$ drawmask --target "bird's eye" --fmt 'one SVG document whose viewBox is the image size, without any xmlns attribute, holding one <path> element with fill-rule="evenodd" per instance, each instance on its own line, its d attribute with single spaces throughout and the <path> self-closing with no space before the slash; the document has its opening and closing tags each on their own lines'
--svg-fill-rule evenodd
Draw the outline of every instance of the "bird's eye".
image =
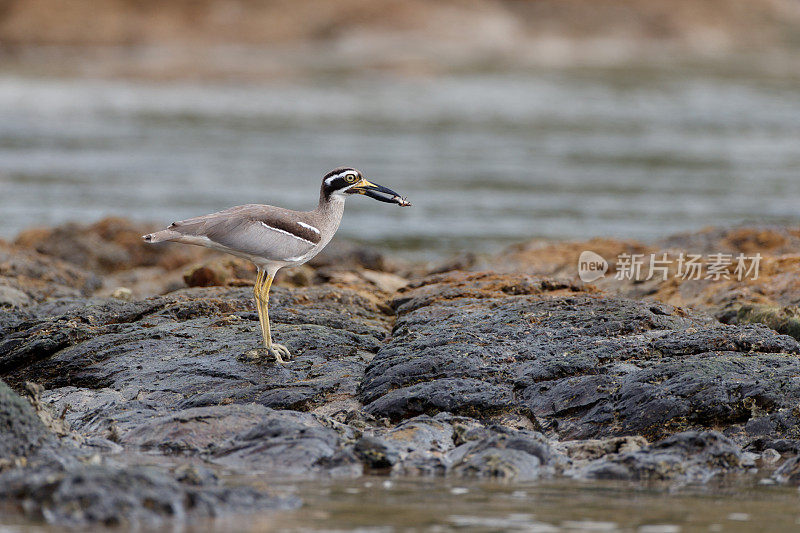
<svg viewBox="0 0 800 533">
<path fill-rule="evenodd" d="M 358 178 L 356 175 L 352 174 L 346 174 L 344 178 L 347 183 L 352 183 L 356 182 Z"/>
</svg>

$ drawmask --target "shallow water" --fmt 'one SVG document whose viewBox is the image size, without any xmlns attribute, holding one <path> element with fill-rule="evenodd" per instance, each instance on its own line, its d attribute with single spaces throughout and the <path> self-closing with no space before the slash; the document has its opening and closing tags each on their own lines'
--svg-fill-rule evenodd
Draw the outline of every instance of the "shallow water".
<svg viewBox="0 0 800 533">
<path fill-rule="evenodd" d="M 562 482 L 499 484 L 434 480 L 401 480 L 382 478 L 368 478 L 360 480 L 317 482 L 272 489 L 302 496 L 306 504 L 299 510 L 252 517 L 217 520 L 210 525 L 216 529 L 232 529 L 244 531 L 338 531 L 351 530 L 384 532 L 405 531 L 522 531 L 541 533 L 568 532 L 634 532 L 638 533 L 796 531 L 800 528 L 800 497 L 795 489 L 747 485 L 730 487 L 696 487 L 670 490 L 664 487 L 644 488 L 625 484 Z"/>
<path fill-rule="evenodd" d="M 459 250 L 491 251 L 509 242 L 536 237 L 581 239 L 596 236 L 651 238 L 707 225 L 759 221 L 781 223 L 800 223 L 800 85 L 797 78 L 688 69 L 594 69 L 534 71 L 522 74 L 492 73 L 426 78 L 403 78 L 389 75 L 335 76 L 256 84 L 133 82 L 0 76 L 0 237 L 10 238 L 26 226 L 56 224 L 68 220 L 92 220 L 111 214 L 164 223 L 242 203 L 259 202 L 303 209 L 314 206 L 322 173 L 342 163 L 360 167 L 369 178 L 409 196 L 416 206 L 407 210 L 358 197 L 350 200 L 340 235 L 388 248 L 429 256 Z"/>
<path fill-rule="evenodd" d="M 211 519 L 170 524 L 167 530 L 190 533 L 213 531 L 261 532 L 284 531 L 351 531 L 385 533 L 421 531 L 430 532 L 475 531 L 481 532 L 520 531 L 535 533 L 685 533 L 794 532 L 800 530 L 800 495 L 797 488 L 759 485 L 753 478 L 724 481 L 703 486 L 655 485 L 603 481 L 581 482 L 569 480 L 507 483 L 469 480 L 372 477 L 341 480 L 290 481 L 256 476 L 225 477 L 229 483 L 251 485 L 280 497 L 301 498 L 302 504 L 296 509 L 249 514 L 225 515 Z M 6 513 L 0 507 L 0 532 L 54 533 L 64 528 L 24 519 L 20 514 Z M 98 526 L 91 530 L 116 531 Z"/>
</svg>

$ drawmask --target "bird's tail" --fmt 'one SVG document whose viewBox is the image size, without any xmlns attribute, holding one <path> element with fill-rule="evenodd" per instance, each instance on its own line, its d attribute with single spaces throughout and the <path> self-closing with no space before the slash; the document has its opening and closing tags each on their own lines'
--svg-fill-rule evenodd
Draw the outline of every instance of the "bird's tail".
<svg viewBox="0 0 800 533">
<path fill-rule="evenodd" d="M 148 234 L 142 236 L 143 240 L 148 243 L 155 243 L 174 240 L 182 235 L 175 231 L 168 229 L 163 230 Z"/>
</svg>

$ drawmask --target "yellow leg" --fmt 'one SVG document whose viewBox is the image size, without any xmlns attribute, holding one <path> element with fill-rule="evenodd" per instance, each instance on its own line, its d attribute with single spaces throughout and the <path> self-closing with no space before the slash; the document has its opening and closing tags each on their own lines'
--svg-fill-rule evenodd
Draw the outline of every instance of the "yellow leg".
<svg viewBox="0 0 800 533">
<path fill-rule="evenodd" d="M 254 287 L 254 295 L 259 318 L 260 325 L 262 333 L 262 338 L 265 348 L 269 345 L 267 340 L 269 336 L 265 334 L 265 329 L 264 324 L 265 320 L 263 300 L 263 286 L 267 276 L 266 271 L 258 270 L 256 281 Z"/>
<path fill-rule="evenodd" d="M 275 357 L 278 363 L 285 364 L 283 357 L 290 358 L 291 354 L 285 346 L 272 342 L 269 321 L 268 310 L 269 292 L 273 278 L 269 273 L 259 270 L 254 290 L 261 328 L 264 345 L 267 352 Z"/>
<path fill-rule="evenodd" d="M 259 269 L 257 272 L 257 275 L 254 286 L 254 296 L 255 300 L 260 323 L 263 322 L 262 314 L 262 310 L 259 301 L 260 287 L 263 282 L 265 272 Z"/>
</svg>

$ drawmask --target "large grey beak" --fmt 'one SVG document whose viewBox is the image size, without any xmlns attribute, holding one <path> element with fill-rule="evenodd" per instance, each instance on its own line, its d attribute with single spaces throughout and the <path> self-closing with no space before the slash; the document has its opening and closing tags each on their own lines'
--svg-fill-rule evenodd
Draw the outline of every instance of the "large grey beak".
<svg viewBox="0 0 800 533">
<path fill-rule="evenodd" d="M 386 187 L 372 183 L 367 180 L 362 178 L 357 184 L 350 189 L 350 192 L 366 195 L 376 200 L 388 203 L 395 203 L 403 207 L 409 206 L 413 205 L 409 201 L 394 191 Z"/>
</svg>

